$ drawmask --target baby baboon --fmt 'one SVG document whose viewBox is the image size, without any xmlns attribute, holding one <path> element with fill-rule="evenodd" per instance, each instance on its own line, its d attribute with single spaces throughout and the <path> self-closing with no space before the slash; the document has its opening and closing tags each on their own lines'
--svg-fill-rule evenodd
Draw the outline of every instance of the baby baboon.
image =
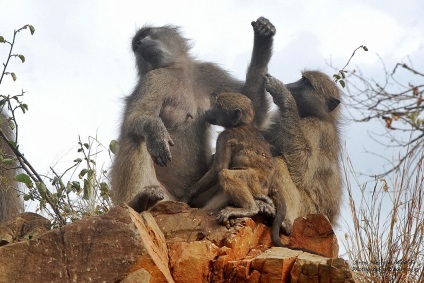
<svg viewBox="0 0 424 283">
<path fill-rule="evenodd" d="M 266 89 L 272 95 L 274 103 L 278 106 L 278 110 L 271 115 L 271 124 L 262 130 L 264 137 L 271 145 L 271 149 L 275 157 L 276 171 L 270 190 L 270 197 L 274 200 L 276 208 L 282 204 L 278 202 L 285 202 L 286 208 L 286 215 L 276 215 L 276 219 L 284 219 L 282 227 L 285 233 L 290 234 L 294 218 L 311 213 L 321 213 L 327 216 L 333 225 L 336 221 L 339 214 L 342 192 L 342 187 L 339 161 L 340 147 L 338 126 L 340 111 L 338 106 L 340 102 L 340 93 L 335 83 L 322 73 L 317 71 L 304 71 L 299 81 L 285 85 L 271 76 L 266 76 Z M 273 239 L 279 236 L 273 234 Z"/>
<path fill-rule="evenodd" d="M 259 212 L 258 200 L 261 205 L 267 204 L 271 211 L 274 210 L 272 200 L 267 196 L 271 178 L 274 170 L 273 160 L 268 144 L 257 128 L 253 126 L 254 112 L 251 100 L 240 93 L 223 93 L 218 95 L 212 108 L 206 112 L 206 119 L 210 124 L 222 126 L 226 129 L 219 134 L 216 144 L 216 150 L 211 167 L 207 173 L 187 191 L 188 200 L 218 184 L 220 189 L 226 194 L 228 206 L 220 211 L 217 217 L 218 222 L 229 225 L 229 217 L 251 217 Z"/>
<path fill-rule="evenodd" d="M 135 54 L 139 77 L 139 81 L 132 94 L 127 98 L 119 140 L 119 148 L 111 171 L 112 199 L 115 204 L 126 202 L 138 211 L 147 209 L 161 199 L 181 199 L 185 194 L 185 190 L 203 176 L 207 171 L 211 161 L 210 136 L 210 127 L 203 113 L 209 108 L 211 95 L 216 92 L 242 92 L 250 97 L 257 93 L 259 98 L 265 95 L 265 82 L 264 77 L 271 54 L 272 40 L 276 29 L 266 18 L 260 18 L 252 23 L 255 33 L 252 61 L 248 69 L 247 80 L 252 80 L 246 84 L 233 78 L 225 71 L 213 63 L 201 62 L 192 58 L 189 54 L 189 46 L 186 39 L 180 35 L 178 28 L 170 26 L 156 27 L 145 26 L 137 32 L 132 41 L 132 48 Z M 201 207 L 209 197 L 199 197 L 194 202 L 196 206 Z"/>
<path fill-rule="evenodd" d="M 17 185 L 13 178 L 14 178 L 16 170 L 12 169 L 16 166 L 6 166 L 4 162 L 0 167 L 0 223 L 11 216 L 22 212 L 23 205 L 22 204 L 22 200 L 20 199 L 16 190 Z M 12 156 L 14 156 L 12 151 L 9 146 L 4 139 L 0 136 L 0 154 L 3 160 L 8 159 Z M 0 113 L 0 124 L 1 130 L 5 138 L 10 140 L 12 136 L 12 132 L 7 122 L 3 113 Z"/>
</svg>

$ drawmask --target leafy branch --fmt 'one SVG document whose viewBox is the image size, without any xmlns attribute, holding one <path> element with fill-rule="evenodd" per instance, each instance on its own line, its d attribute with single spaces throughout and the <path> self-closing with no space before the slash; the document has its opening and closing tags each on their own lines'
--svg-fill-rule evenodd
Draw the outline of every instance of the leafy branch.
<svg viewBox="0 0 424 283">
<path fill-rule="evenodd" d="M 338 73 L 333 75 L 334 80 L 335 82 L 340 84 L 344 89 L 346 84 L 345 85 L 346 72 L 346 68 L 349 64 L 358 49 L 363 49 L 364 51 L 368 51 L 368 49 L 366 46 L 362 45 L 355 49 L 345 65 Z"/>
<path fill-rule="evenodd" d="M 23 195 L 24 201 L 38 201 L 39 205 L 38 210 L 47 213 L 53 221 L 53 226 L 62 226 L 69 222 L 74 221 L 88 215 L 96 215 L 106 212 L 111 205 L 109 197 L 109 186 L 107 182 L 107 171 L 97 167 L 96 157 L 104 151 L 108 151 L 111 157 L 111 149 L 107 149 L 95 138 L 89 137 L 88 142 L 84 142 L 79 138 L 77 151 L 80 156 L 62 173 L 57 173 L 55 169 L 51 167 L 51 175 L 41 176 L 20 150 L 18 143 L 18 136 L 19 130 L 16 113 L 19 109 L 25 114 L 28 110 L 28 105 L 20 101 L 26 92 L 22 91 L 19 95 L 0 95 L 0 109 L 1 113 L 0 120 L 0 137 L 10 150 L 8 154 L 0 147 L 0 161 L 3 167 L 8 164 L 8 170 L 16 169 L 21 172 L 14 177 L 15 181 L 25 184 L 28 190 Z M 0 35 L 0 43 L 9 44 L 9 53 L 0 77 L 0 87 L 5 76 L 10 75 L 15 82 L 17 78 L 16 73 L 7 71 L 11 58 L 19 58 L 23 64 L 26 60 L 23 54 L 12 54 L 17 34 L 21 31 L 28 28 L 33 35 L 36 29 L 31 25 L 26 25 L 14 32 L 13 38 L 10 42 Z M 85 167 L 78 172 L 78 180 L 71 180 L 76 174 L 80 166 Z M 70 181 L 63 181 L 70 174 Z"/>
</svg>

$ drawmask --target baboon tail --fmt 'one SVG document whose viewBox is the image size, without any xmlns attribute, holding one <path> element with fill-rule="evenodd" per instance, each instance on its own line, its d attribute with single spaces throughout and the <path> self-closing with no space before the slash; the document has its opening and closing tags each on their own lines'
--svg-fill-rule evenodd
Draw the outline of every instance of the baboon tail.
<svg viewBox="0 0 424 283">
<path fill-rule="evenodd" d="M 273 200 L 276 205 L 276 212 L 274 220 L 272 226 L 271 231 L 271 235 L 272 243 L 277 247 L 285 247 L 285 245 L 281 242 L 280 235 L 280 229 L 282 225 L 283 220 L 285 219 L 286 213 L 286 205 L 284 201 L 278 201 Z"/>
</svg>

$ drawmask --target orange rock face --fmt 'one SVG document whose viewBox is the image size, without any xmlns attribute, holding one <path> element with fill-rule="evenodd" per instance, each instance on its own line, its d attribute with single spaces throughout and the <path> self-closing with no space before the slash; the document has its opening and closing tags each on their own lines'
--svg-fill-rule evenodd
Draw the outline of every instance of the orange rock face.
<svg viewBox="0 0 424 283">
<path fill-rule="evenodd" d="M 255 217 L 256 221 L 249 218 L 234 219 L 230 229 L 217 224 L 215 215 L 196 209 L 189 208 L 186 204 L 174 202 L 161 202 L 150 211 L 139 214 L 127 206 L 119 206 L 112 209 L 106 215 L 84 219 L 59 229 L 38 233 L 29 240 L 23 240 L 15 227 L 27 227 L 23 217 L 17 216 L 18 221 L 0 224 L 0 238 L 2 230 L 15 243 L 0 246 L 0 282 L 122 282 L 126 283 L 169 282 L 248 282 L 252 283 L 267 282 L 354 282 L 351 271 L 344 260 L 330 257 L 337 257 L 337 241 L 326 217 L 318 215 L 309 215 L 295 221 L 291 238 L 281 238 L 290 247 L 309 250 L 327 257 L 287 248 L 271 247 L 270 228 L 260 222 L 260 218 Z"/>
</svg>

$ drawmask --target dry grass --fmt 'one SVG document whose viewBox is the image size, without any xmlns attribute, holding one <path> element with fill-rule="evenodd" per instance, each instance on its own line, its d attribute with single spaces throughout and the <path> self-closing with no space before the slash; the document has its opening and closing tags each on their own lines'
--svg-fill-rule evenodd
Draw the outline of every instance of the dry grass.
<svg viewBox="0 0 424 283">
<path fill-rule="evenodd" d="M 418 162 L 413 164 L 406 162 L 402 170 L 394 172 L 392 176 L 374 180 L 372 190 L 368 184 L 352 188 L 352 171 L 345 168 L 346 184 L 353 224 L 348 225 L 348 231 L 345 236 L 344 244 L 349 258 L 350 265 L 356 274 L 358 282 L 376 282 L 380 283 L 409 282 L 424 282 L 424 163 L 424 153 Z M 346 167 L 352 168 L 349 159 Z M 410 168 L 414 168 L 411 173 Z"/>
</svg>

